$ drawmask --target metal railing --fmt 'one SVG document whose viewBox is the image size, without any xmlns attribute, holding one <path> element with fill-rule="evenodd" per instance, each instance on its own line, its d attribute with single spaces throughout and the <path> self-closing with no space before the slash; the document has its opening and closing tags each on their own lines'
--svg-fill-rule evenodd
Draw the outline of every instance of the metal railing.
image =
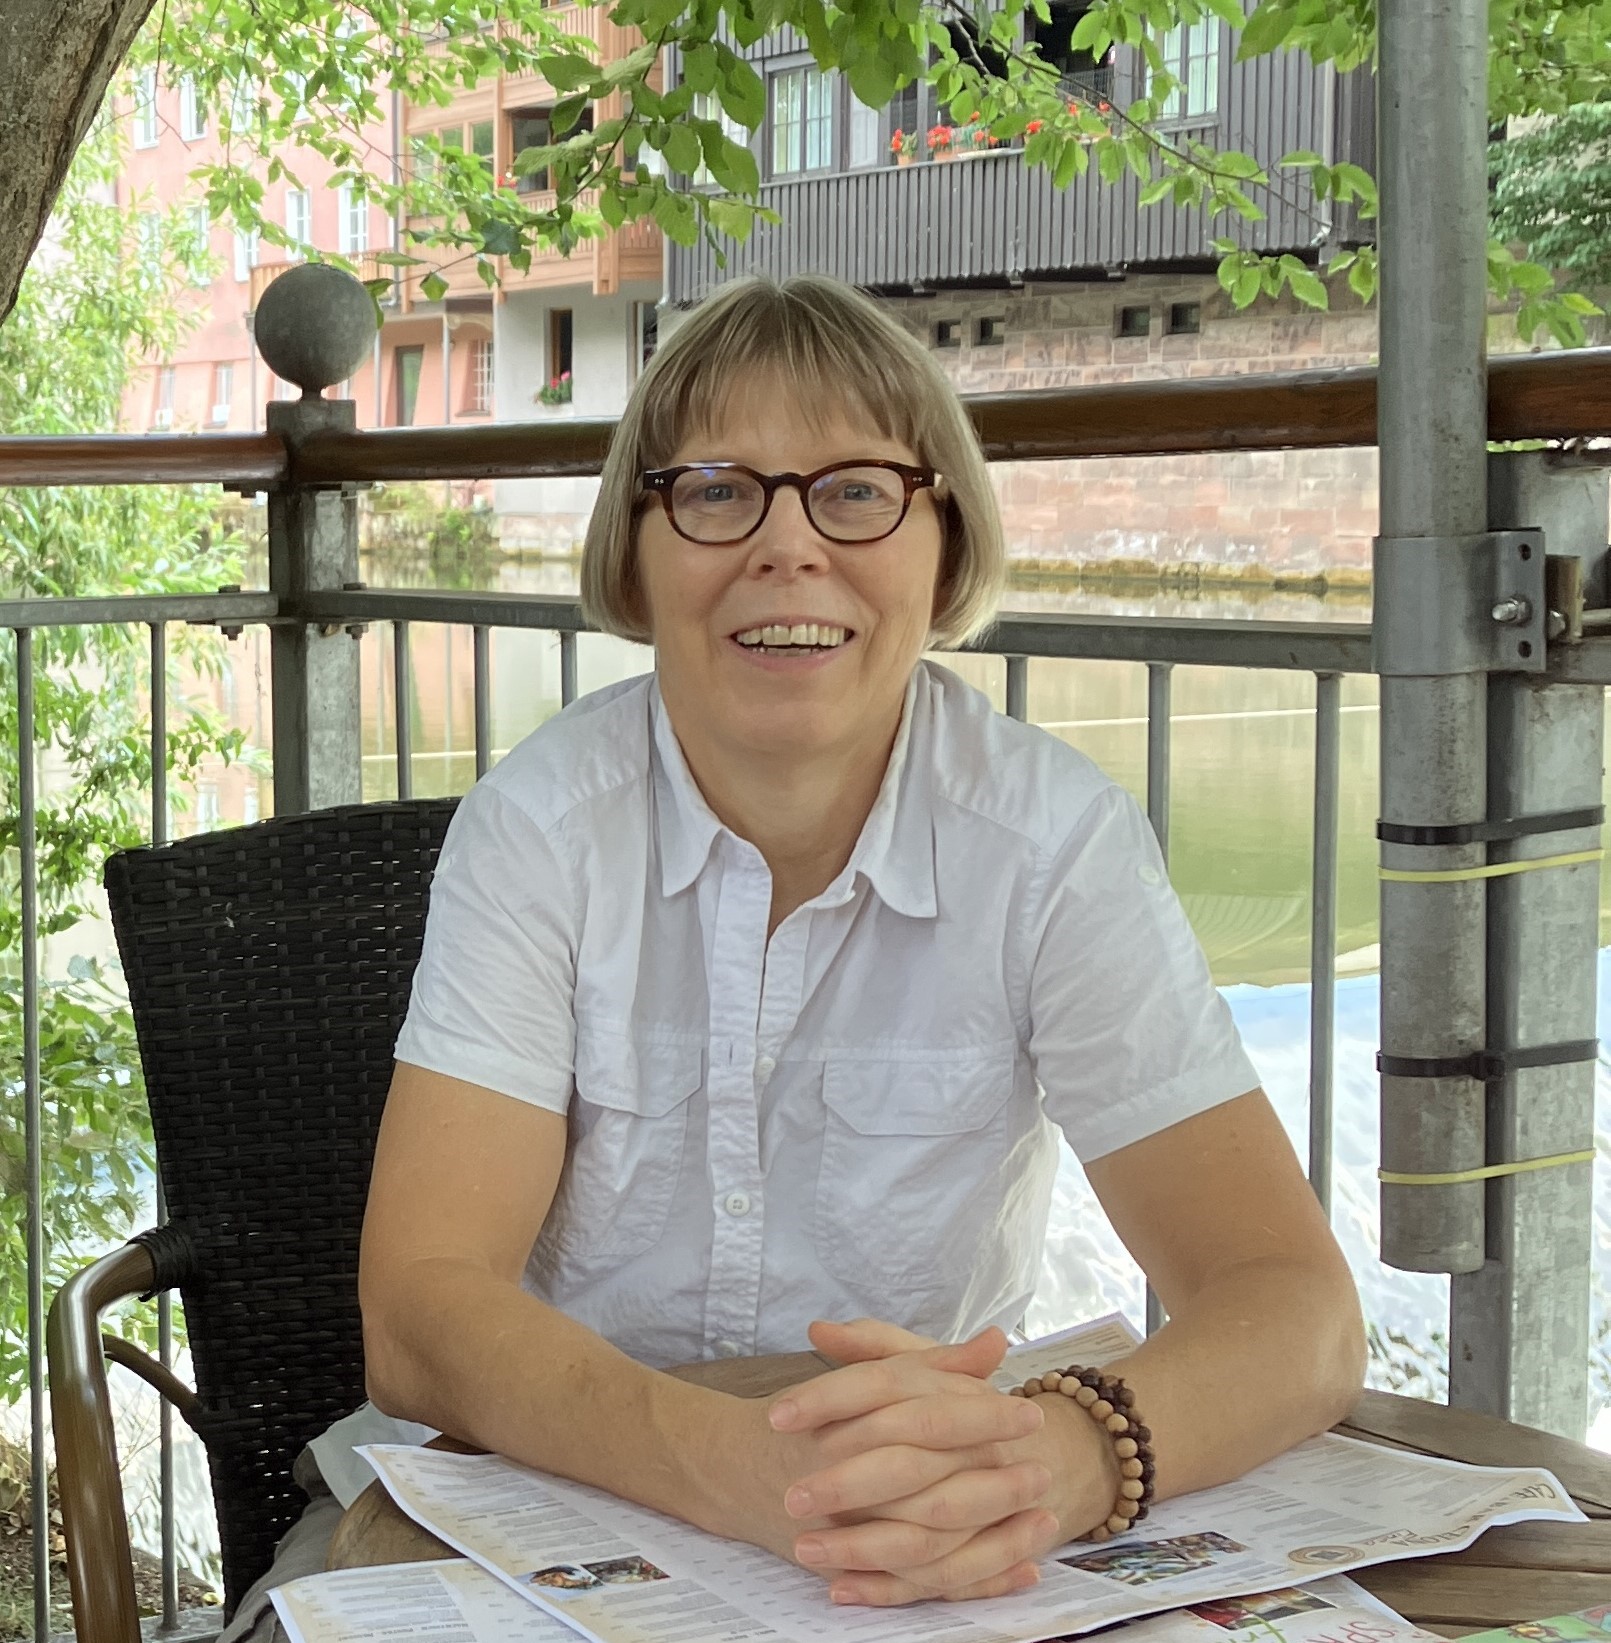
<svg viewBox="0 0 1611 1643">
<path fill-rule="evenodd" d="M 276 663 L 307 688 L 305 665 L 279 643 L 315 632 L 334 639 L 358 624 L 391 623 L 398 795 L 412 793 L 411 634 L 416 623 L 447 623 L 472 631 L 475 771 L 480 776 L 492 763 L 490 635 L 494 629 L 545 630 L 559 634 L 562 703 L 577 694 L 577 635 L 588 630 L 575 600 L 502 594 L 368 589 L 347 580 L 309 590 L 304 567 L 267 593 L 0 600 L 0 624 L 16 636 L 25 1112 L 28 1196 L 29 1352 L 34 1468 L 36 1630 L 43 1638 L 49 1615 L 44 1437 L 42 1183 L 33 637 L 41 629 L 109 623 L 146 625 L 151 657 L 152 839 L 166 830 L 166 637 L 169 624 L 266 625 L 276 639 Z M 1310 944 L 1309 1177 L 1324 1204 L 1331 1191 L 1332 1049 L 1336 967 L 1340 677 L 1372 670 L 1370 630 L 1362 624 L 1309 624 L 1008 613 L 971 649 L 1005 658 L 1005 709 L 1027 719 L 1030 664 L 1037 659 L 1127 661 L 1147 666 L 1146 809 L 1165 853 L 1169 844 L 1172 668 L 1183 665 L 1307 672 L 1313 677 L 1315 710 Z M 361 433 L 327 425 L 333 406 L 314 400 L 312 422 L 298 424 L 306 405 L 272 406 L 270 432 L 254 435 L 58 439 L 0 438 L 0 485 L 208 482 L 271 494 L 271 529 L 284 543 L 318 511 L 289 504 L 366 481 L 596 474 L 613 424 L 599 422 Z M 1372 444 L 1375 432 L 1374 371 L 1349 371 L 978 397 L 969 402 L 987 456 L 997 461 Z M 1611 349 L 1494 361 L 1488 415 L 1494 438 L 1582 439 L 1611 429 Z M 1611 637 L 1551 648 L 1552 679 L 1601 685 L 1611 682 Z M 177 1618 L 170 1431 L 163 1421 L 164 1627 Z M 308 752 L 292 743 L 291 718 L 275 726 L 275 776 Z M 164 1356 L 171 1357 L 171 1326 L 163 1313 Z"/>
</svg>

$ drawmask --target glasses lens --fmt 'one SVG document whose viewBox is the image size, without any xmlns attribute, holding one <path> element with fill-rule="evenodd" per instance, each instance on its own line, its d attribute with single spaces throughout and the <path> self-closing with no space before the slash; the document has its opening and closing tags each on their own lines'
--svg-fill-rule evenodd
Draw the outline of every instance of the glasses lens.
<svg viewBox="0 0 1611 1643">
<path fill-rule="evenodd" d="M 813 523 L 825 536 L 842 541 L 866 541 L 888 534 L 899 523 L 906 505 L 906 490 L 900 474 L 884 468 L 854 466 L 836 470 L 822 477 L 811 487 L 808 506 Z"/>
<path fill-rule="evenodd" d="M 748 474 L 716 468 L 695 469 L 677 476 L 672 488 L 672 506 L 677 526 L 685 535 L 700 541 L 718 543 L 738 540 L 754 529 L 764 510 L 765 494 L 760 484 Z"/>
</svg>

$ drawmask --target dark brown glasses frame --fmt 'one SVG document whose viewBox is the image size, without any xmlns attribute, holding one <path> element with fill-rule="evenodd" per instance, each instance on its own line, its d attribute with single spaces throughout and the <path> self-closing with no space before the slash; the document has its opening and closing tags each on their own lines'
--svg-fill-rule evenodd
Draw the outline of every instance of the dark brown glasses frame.
<svg viewBox="0 0 1611 1643">
<path fill-rule="evenodd" d="M 882 540 L 901 526 L 919 489 L 936 487 L 942 477 L 935 469 L 886 459 L 868 459 L 830 463 L 809 473 L 782 472 L 767 475 L 745 465 L 731 462 L 692 463 L 643 471 L 640 477 L 645 492 L 657 496 L 672 528 L 686 540 L 708 546 L 729 545 L 745 540 L 763 525 L 779 488 L 794 488 L 800 496 L 802 507 L 814 528 L 829 540 L 858 545 Z M 904 489 L 901 512 L 887 530 L 870 537 L 842 538 L 822 529 L 811 509 L 810 487 L 827 475 L 853 468 L 878 468 L 900 476 Z M 716 541 L 689 535 L 678 523 L 671 494 L 677 478 L 691 472 L 744 474 L 758 483 L 764 491 L 762 509 L 754 524 L 741 535 Z"/>
</svg>

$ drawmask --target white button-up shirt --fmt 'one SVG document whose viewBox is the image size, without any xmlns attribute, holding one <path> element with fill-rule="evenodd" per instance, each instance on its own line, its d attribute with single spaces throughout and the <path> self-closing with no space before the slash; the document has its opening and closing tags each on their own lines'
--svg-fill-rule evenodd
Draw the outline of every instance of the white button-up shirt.
<svg viewBox="0 0 1611 1643">
<path fill-rule="evenodd" d="M 1009 720 L 947 670 L 923 662 L 914 672 L 886 778 L 844 871 L 768 935 L 772 882 L 761 852 L 718 822 L 691 777 L 652 676 L 593 694 L 534 731 L 464 798 L 434 875 L 425 942 L 397 1058 L 569 1116 L 569 1151 L 555 1201 L 526 1268 L 528 1289 L 649 1364 L 805 1349 L 809 1320 L 874 1315 L 943 1339 L 1020 1322 L 1034 1286 L 1055 1168 L 1055 1125 L 1085 1160 L 1119 1149 L 1257 1085 L 1138 806 L 1087 759 L 1044 731 Z"/>
</svg>

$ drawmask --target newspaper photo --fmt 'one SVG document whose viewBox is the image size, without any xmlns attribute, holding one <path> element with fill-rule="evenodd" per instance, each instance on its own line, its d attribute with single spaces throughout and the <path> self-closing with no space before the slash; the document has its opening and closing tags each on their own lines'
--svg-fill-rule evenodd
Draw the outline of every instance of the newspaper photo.
<svg viewBox="0 0 1611 1643">
<path fill-rule="evenodd" d="M 1164 1502 L 1138 1530 L 1099 1545 L 1072 1542 L 1041 1563 L 1039 1585 L 1012 1596 L 957 1605 L 924 1604 L 896 1610 L 833 1605 L 821 1577 L 748 1545 L 719 1538 L 599 1490 L 538 1473 L 493 1455 L 465 1456 L 405 1446 L 369 1446 L 362 1451 L 402 1511 L 544 1609 L 602 1643 L 671 1643 L 675 1640 L 778 1639 L 801 1643 L 840 1637 L 866 1643 L 1041 1643 L 1166 1610 L 1289 1587 L 1388 1560 L 1465 1548 L 1490 1525 L 1527 1520 L 1586 1521 L 1557 1481 L 1544 1470 L 1470 1467 L 1328 1435 L 1309 1440 L 1235 1482 Z M 1098 1343 L 1081 1330 L 1021 1351 L 1008 1379 L 1033 1372 L 1032 1351 L 1092 1363 Z"/>
<path fill-rule="evenodd" d="M 579 1635 L 468 1559 L 327 1573 L 299 1580 L 273 1593 L 276 1608 L 291 1643 L 572 1643 Z M 1429 1643 L 1430 1636 L 1342 1576 L 1305 1585 L 1171 1611 L 1115 1629 L 1116 1643 L 1398 1643 Z M 706 1643 L 705 1633 L 683 1633 L 686 1643 Z"/>
</svg>

